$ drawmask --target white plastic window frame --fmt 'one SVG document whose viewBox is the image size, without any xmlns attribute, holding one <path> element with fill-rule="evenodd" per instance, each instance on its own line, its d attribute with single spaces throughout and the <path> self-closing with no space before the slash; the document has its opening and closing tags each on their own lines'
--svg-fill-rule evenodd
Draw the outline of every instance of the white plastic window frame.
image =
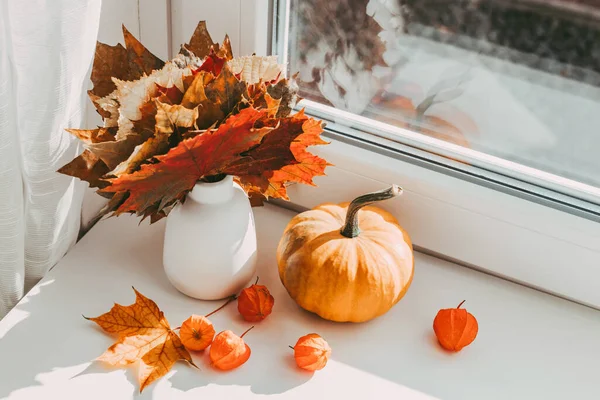
<svg viewBox="0 0 600 400">
<path fill-rule="evenodd" d="M 360 194 L 396 183 L 404 187 L 404 195 L 380 205 L 396 216 L 410 234 L 417 249 L 454 261 L 459 264 L 495 275 L 596 308 L 600 305 L 600 222 L 548 206 L 534 194 L 512 193 L 508 183 L 482 184 L 475 174 L 469 175 L 436 162 L 409 146 L 389 143 L 380 137 L 356 133 L 351 137 L 343 134 L 345 127 L 335 124 L 336 119 L 345 118 L 343 112 L 329 113 L 315 104 L 306 103 L 309 110 L 330 121 L 326 135 L 332 144 L 314 148 L 315 152 L 335 165 L 327 169 L 327 176 L 315 178 L 316 187 L 296 185 L 289 188 L 291 202 L 284 205 L 298 209 L 311 208 L 321 203 L 347 201 Z M 227 32 L 230 36 L 235 54 L 268 54 L 270 46 L 273 1 L 267 0 L 143 0 L 140 4 L 140 28 L 143 38 L 152 50 L 165 49 L 172 55 L 181 43 L 188 38 L 197 22 L 205 19 L 211 32 L 217 41 Z M 144 32 L 151 31 L 151 36 L 144 38 Z M 153 31 L 158 24 L 162 29 Z"/>
</svg>

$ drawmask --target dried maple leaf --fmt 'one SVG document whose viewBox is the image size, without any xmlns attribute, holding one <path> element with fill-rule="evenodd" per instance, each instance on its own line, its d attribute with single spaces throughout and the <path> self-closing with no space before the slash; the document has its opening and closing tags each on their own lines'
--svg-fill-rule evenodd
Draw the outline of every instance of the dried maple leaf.
<svg viewBox="0 0 600 400">
<path fill-rule="evenodd" d="M 287 165 L 276 171 L 271 171 L 262 175 L 254 175 L 244 176 L 241 180 L 241 186 L 250 192 L 260 192 L 264 197 L 280 198 L 285 200 L 289 200 L 286 187 L 291 182 L 297 182 L 315 186 L 312 180 L 313 176 L 320 176 L 325 175 L 324 171 L 327 166 L 331 165 L 323 159 L 304 150 L 300 152 L 296 151 L 295 157 L 298 162 L 295 164 Z"/>
<path fill-rule="evenodd" d="M 197 26 L 188 44 L 184 44 L 180 50 L 180 54 L 188 56 L 187 52 L 191 52 L 197 57 L 202 59 L 208 56 L 212 53 L 218 57 L 226 60 L 230 60 L 233 58 L 230 40 L 228 35 L 225 35 L 222 47 L 213 41 L 206 27 L 206 21 L 200 21 Z"/>
<path fill-rule="evenodd" d="M 67 164 L 60 168 L 57 172 L 78 178 L 89 183 L 89 187 L 104 187 L 108 185 L 108 183 L 100 179 L 109 171 L 109 169 L 100 158 L 90 151 L 86 149 L 83 153 Z"/>
<path fill-rule="evenodd" d="M 154 156 L 166 153 L 169 149 L 169 135 L 164 133 L 157 132 L 155 136 L 149 139 L 142 144 L 135 147 L 129 158 L 117 165 L 114 170 L 110 171 L 109 175 L 117 177 L 127 173 L 131 173 L 135 171 L 145 162 L 150 158 Z"/>
<path fill-rule="evenodd" d="M 78 178 L 89 183 L 89 187 L 105 187 L 108 183 L 100 179 L 111 169 L 102 160 L 98 155 L 87 149 L 84 152 L 69 163 L 60 168 L 57 172 Z M 116 128 L 99 128 L 91 130 L 71 129 L 65 129 L 70 133 L 79 139 L 84 143 L 89 145 L 99 143 L 114 141 L 114 137 Z"/>
<path fill-rule="evenodd" d="M 184 92 L 180 90 L 177 86 L 164 87 L 157 84 L 157 88 L 160 95 L 157 99 L 162 102 L 168 104 L 180 104 L 182 100 Z"/>
<path fill-rule="evenodd" d="M 250 196 L 253 205 L 260 204 L 265 197 L 287 198 L 286 182 L 312 183 L 312 177 L 324 174 L 327 162 L 305 150 L 307 146 L 326 143 L 320 139 L 321 124 L 308 118 L 301 113 L 294 117 L 288 117 L 299 98 L 295 77 L 283 80 L 284 70 L 275 57 L 254 56 L 233 58 L 230 40 L 226 35 L 223 45 L 213 42 L 204 22 L 200 22 L 191 39 L 172 60 L 165 63 L 156 57 L 123 27 L 125 47 L 98 44 L 92 74 L 93 88 L 88 94 L 104 121 L 104 127 L 92 130 L 69 130 L 85 144 L 86 151 L 61 169 L 62 173 L 80 178 L 102 189 L 97 193 L 110 199 L 99 215 L 133 212 L 154 222 L 166 216 L 177 203 L 182 202 L 198 180 L 213 181 L 224 175 L 232 175 Z"/>
<path fill-rule="evenodd" d="M 170 149 L 170 138 L 172 133 L 176 132 L 180 139 L 189 128 L 193 127 L 198 116 L 198 108 L 190 109 L 184 107 L 180 105 L 171 105 L 155 100 L 154 113 L 156 122 L 151 125 L 155 127 L 155 132 L 153 136 L 141 144 L 135 147 L 128 158 L 117 166 L 110 174 L 117 177 L 127 173 L 131 173 L 135 171 L 145 162 L 152 157 L 164 154 Z"/>
<path fill-rule="evenodd" d="M 172 330 L 164 315 L 155 302 L 142 295 L 134 288 L 136 299 L 134 304 L 127 306 L 115 304 L 110 311 L 95 318 L 85 318 L 96 323 L 106 332 L 118 335 L 117 341 L 96 359 L 114 366 L 125 366 L 140 361 L 138 376 L 140 384 L 140 392 L 152 382 L 165 375 L 178 360 L 184 360 L 195 366 L 189 353 L 185 348 L 177 334 Z"/>
<path fill-rule="evenodd" d="M 295 181 L 312 183 L 312 174 L 322 174 L 327 163 L 319 158 L 306 152 L 306 159 L 297 160 L 294 151 L 304 156 L 303 150 L 309 145 L 323 143 L 316 133 L 322 130 L 321 125 L 301 113 L 287 119 L 268 119 L 268 109 L 257 110 L 252 108 L 247 108 L 229 118 L 215 130 L 209 130 L 190 139 L 183 141 L 165 155 L 157 157 L 157 163 L 143 165 L 139 171 L 111 180 L 111 185 L 102 192 L 119 193 L 128 192 L 129 196 L 114 213 L 134 212 L 142 214 L 159 212 L 163 208 L 189 191 L 200 178 L 224 174 L 237 176 L 241 184 L 248 190 L 266 193 L 273 197 L 287 198 L 281 179 L 292 177 Z M 293 169 L 284 169 L 291 164 L 297 168 Z M 300 150 L 293 150 L 296 146 Z"/>
<path fill-rule="evenodd" d="M 244 154 L 251 159 L 261 159 L 278 156 L 287 150 L 293 154 L 294 161 L 266 173 L 255 173 L 251 165 L 244 165 L 242 170 L 232 172 L 239 177 L 242 184 L 251 184 L 257 190 L 269 197 L 282 198 L 288 199 L 283 184 L 287 181 L 303 183 L 313 185 L 312 177 L 324 175 L 325 167 L 329 165 L 326 161 L 306 151 L 307 146 L 327 144 L 319 137 L 323 130 L 322 123 L 306 116 L 303 110 L 290 118 L 282 119 L 276 129 L 265 138 L 259 147 Z M 263 179 L 257 179 L 260 175 Z"/>
<path fill-rule="evenodd" d="M 207 29 L 206 21 L 200 21 L 197 26 L 189 42 L 183 46 L 199 58 L 203 58 L 209 54 L 215 43 L 213 41 Z"/>
<path fill-rule="evenodd" d="M 162 68 L 165 64 L 165 62 L 161 60 L 153 54 L 126 29 L 124 25 L 122 27 L 125 45 L 127 50 L 128 61 L 131 75 L 143 76 L 145 74 L 150 74 L 154 70 Z"/>
<path fill-rule="evenodd" d="M 228 64 L 234 74 L 240 76 L 240 79 L 244 81 L 248 84 L 254 84 L 260 82 L 267 82 L 274 81 L 284 74 L 284 65 L 278 63 L 277 56 L 259 56 L 253 55 L 251 56 L 243 56 L 235 58 L 229 61 Z"/>
<path fill-rule="evenodd" d="M 140 135 L 132 134 L 121 140 L 88 144 L 87 148 L 102 160 L 109 168 L 111 170 L 118 166 L 120 163 L 128 158 L 134 150 L 136 146 L 144 142 L 144 138 Z"/>
<path fill-rule="evenodd" d="M 98 112 L 102 116 L 104 124 L 104 127 L 118 127 L 119 111 L 119 103 L 116 97 L 117 91 L 116 89 L 105 97 L 97 98 L 91 93 L 89 91 L 88 93 Z"/>
<path fill-rule="evenodd" d="M 266 89 L 270 96 L 281 101 L 279 109 L 276 116 L 279 118 L 288 117 L 299 100 L 298 95 L 298 86 L 295 80 L 295 76 L 290 79 L 282 79 L 274 85 L 271 85 Z"/>
<path fill-rule="evenodd" d="M 108 111 L 102 108 L 103 107 L 99 104 L 99 100 L 102 98 L 92 93 L 92 90 L 88 90 L 87 92 L 91 102 L 92 102 L 96 109 L 96 110 L 103 120 L 104 120 L 111 117 L 111 113 Z"/>
<path fill-rule="evenodd" d="M 153 136 L 155 131 L 157 108 L 156 101 L 153 99 L 143 104 L 140 108 L 141 118 L 132 122 L 133 127 L 133 131 L 140 135 L 144 137 L 149 137 Z"/>
<path fill-rule="evenodd" d="M 230 68 L 225 64 L 220 74 L 205 87 L 205 92 L 208 99 L 219 106 L 224 115 L 229 115 L 242 100 L 245 93 L 247 93 L 247 85 L 244 81 L 240 81 L 232 72 Z"/>
<path fill-rule="evenodd" d="M 201 71 L 194 75 L 193 79 L 184 94 L 181 103 L 182 106 L 189 108 L 193 108 L 208 101 L 205 91 L 206 85 L 210 83 L 214 79 L 214 75 L 205 71 Z"/>
<path fill-rule="evenodd" d="M 95 56 L 91 76 L 94 87 L 90 92 L 91 96 L 103 97 L 108 95 L 113 92 L 116 88 L 113 78 L 126 81 L 131 81 L 139 78 L 145 74 L 149 74 L 154 70 L 162 68 L 165 63 L 150 52 L 123 26 L 123 32 L 126 48 L 119 44 L 112 46 L 98 42 L 96 46 Z M 94 98 L 92 98 L 93 104 L 97 104 Z"/>
<path fill-rule="evenodd" d="M 278 112 L 281 103 L 281 99 L 275 99 L 272 97 L 267 93 L 265 93 L 264 96 L 265 101 L 266 105 L 265 109 L 267 110 L 267 115 L 272 118 L 275 118 Z"/>
<path fill-rule="evenodd" d="M 170 150 L 166 155 L 157 157 L 158 163 L 143 165 L 140 171 L 111 180 L 111 185 L 102 191 L 107 192 L 129 192 L 129 197 L 114 213 L 135 212 L 142 214 L 148 208 L 158 203 L 158 212 L 166 205 L 179 197 L 182 192 L 189 191 L 199 179 L 205 176 L 216 175 L 227 172 L 228 165 L 237 160 L 237 156 L 260 143 L 261 139 L 274 128 L 266 127 L 255 129 L 254 124 L 260 119 L 266 117 L 266 111 L 261 111 L 249 108 L 230 118 L 215 131 L 208 131 L 183 141 L 176 147 Z"/>
<path fill-rule="evenodd" d="M 102 97 L 107 96 L 116 89 L 115 85 L 112 80 L 113 77 L 126 80 L 130 78 L 129 65 L 128 61 L 127 50 L 120 44 L 113 46 L 97 42 L 95 52 L 95 56 L 91 76 L 91 80 L 94 86 L 90 93 L 95 96 Z"/>
<path fill-rule="evenodd" d="M 247 84 L 236 77 L 228 66 L 224 65 L 219 75 L 215 78 L 211 72 L 201 71 L 196 74 L 194 79 L 184 94 L 183 99 L 181 104 L 186 107 L 191 108 L 199 106 L 199 117 L 197 120 L 197 125 L 198 129 L 206 129 L 224 120 L 226 116 L 239 111 L 243 104 L 249 97 Z"/>
<path fill-rule="evenodd" d="M 79 139 L 86 144 L 106 142 L 107 141 L 113 141 L 115 134 L 115 128 L 99 128 L 97 129 L 88 130 L 82 129 L 66 129 L 66 131 L 70 133 Z"/>
<path fill-rule="evenodd" d="M 186 130 L 194 126 L 195 122 L 198 117 L 198 108 L 189 109 L 181 105 L 171 105 L 163 103 L 157 100 L 156 129 L 158 133 L 167 134 L 167 135 L 177 131 L 183 128 Z"/>
<path fill-rule="evenodd" d="M 226 114 L 222 110 L 220 104 L 214 102 L 208 99 L 205 89 L 207 85 L 214 81 L 214 76 L 210 73 L 203 71 L 196 74 L 192 82 L 184 95 L 181 103 L 184 107 L 191 108 L 198 107 L 201 111 L 196 122 L 198 129 L 206 129 L 223 120 Z"/>
<path fill-rule="evenodd" d="M 214 50 L 211 50 L 210 54 L 207 56 L 202 64 L 194 73 L 200 72 L 202 71 L 211 73 L 216 76 L 220 73 L 227 60 L 226 58 L 220 57 L 216 54 Z"/>
<path fill-rule="evenodd" d="M 162 119 L 157 119 L 157 98 L 168 102 L 181 100 L 183 93 L 172 81 L 163 86 L 156 82 L 174 78 L 180 81 L 182 75 L 171 66 L 167 69 L 167 77 L 160 71 L 155 71 L 150 75 L 135 82 L 129 82 L 115 81 L 117 85 L 116 93 L 120 93 L 122 102 L 119 106 L 119 128 L 116 135 L 117 141 L 89 144 L 88 149 L 95 153 L 110 169 L 117 176 L 125 172 L 133 172 L 144 161 L 151 156 L 164 153 L 169 149 L 165 146 L 167 137 L 163 135 L 155 135 L 156 123 L 170 117 L 165 115 Z M 136 147 L 152 138 L 152 141 L 136 151 Z M 165 107 L 183 108 L 178 105 L 171 106 L 165 103 Z M 189 127 L 193 125 L 193 120 Z"/>
<path fill-rule="evenodd" d="M 144 119 L 146 108 L 153 99 L 158 98 L 165 103 L 174 103 L 182 97 L 184 90 L 184 78 L 192 73 L 191 67 L 180 68 L 172 62 L 168 62 L 162 69 L 153 71 L 150 75 L 146 75 L 136 81 L 125 81 L 114 79 L 116 89 L 109 95 L 96 101 L 101 108 L 110 113 L 110 117 L 104 120 L 105 126 L 119 126 L 116 136 L 117 140 L 123 139 L 134 132 L 136 122 Z"/>
<path fill-rule="evenodd" d="M 217 56 L 221 58 L 223 58 L 227 60 L 232 60 L 233 56 L 230 39 L 228 35 L 226 34 L 224 39 L 223 44 L 216 52 Z"/>
<path fill-rule="evenodd" d="M 180 105 L 171 105 L 167 103 L 163 103 L 162 100 L 170 102 L 176 96 L 182 97 L 182 93 L 174 86 L 170 88 L 159 88 L 160 96 L 152 100 L 145 103 L 141 108 L 142 118 L 137 121 L 132 121 L 133 127 L 133 132 L 142 137 L 142 139 L 149 138 L 141 144 L 135 146 L 127 157 L 127 152 L 130 151 L 130 146 L 125 146 L 120 150 L 124 153 L 114 157 L 114 161 L 128 157 L 123 161 L 121 161 L 109 174 L 113 176 L 119 176 L 125 173 L 130 173 L 135 171 L 145 162 L 152 157 L 166 153 L 170 147 L 170 135 L 173 131 L 170 120 L 171 116 L 170 110 L 175 109 L 181 109 Z M 189 110 L 191 114 L 188 116 L 187 128 L 191 127 L 194 123 L 194 118 L 197 118 L 197 111 Z M 137 136 L 129 138 L 125 142 L 131 144 L 137 142 Z M 175 122 L 180 127 L 186 124 L 177 117 Z M 157 104 L 163 104 L 159 112 Z"/>
</svg>

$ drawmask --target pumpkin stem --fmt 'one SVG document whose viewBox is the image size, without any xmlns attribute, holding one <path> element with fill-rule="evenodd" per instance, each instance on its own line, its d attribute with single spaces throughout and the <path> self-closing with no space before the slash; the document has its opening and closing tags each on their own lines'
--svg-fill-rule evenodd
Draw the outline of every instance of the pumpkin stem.
<svg viewBox="0 0 600 400">
<path fill-rule="evenodd" d="M 212 315 L 219 311 L 229 304 L 231 302 L 237 298 L 237 296 L 236 295 L 232 295 L 223 305 L 206 315 L 204 316 L 207 317 L 207 318 Z"/>
<path fill-rule="evenodd" d="M 258 275 L 254 284 L 255 286 L 257 284 L 259 280 L 259 276 Z"/>
<path fill-rule="evenodd" d="M 341 230 L 341 233 L 344 237 L 351 238 L 357 237 L 360 233 L 358 222 L 358 211 L 363 207 L 376 202 L 390 199 L 401 194 L 403 189 L 397 185 L 392 185 L 390 188 L 366 194 L 358 197 L 351 202 L 348 208 L 345 223 Z"/>
<path fill-rule="evenodd" d="M 250 328 L 245 331 L 245 332 L 240 335 L 240 338 L 243 338 L 244 336 L 245 335 L 256 326 L 251 326 Z"/>
<path fill-rule="evenodd" d="M 463 300 L 457 307 L 458 310 L 463 304 L 466 300 Z"/>
<path fill-rule="evenodd" d="M 293 351 L 294 349 L 294 347 L 290 345 L 288 347 L 292 349 Z"/>
</svg>

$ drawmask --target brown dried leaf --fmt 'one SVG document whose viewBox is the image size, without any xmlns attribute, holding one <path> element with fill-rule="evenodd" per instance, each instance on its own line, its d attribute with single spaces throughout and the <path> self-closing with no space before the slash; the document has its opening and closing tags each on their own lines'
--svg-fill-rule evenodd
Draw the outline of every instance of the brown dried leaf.
<svg viewBox="0 0 600 400">
<path fill-rule="evenodd" d="M 267 115 L 272 118 L 275 118 L 277 114 L 280 107 L 281 99 L 275 99 L 272 97 L 267 93 L 266 94 L 265 92 L 264 97 L 266 104 Z"/>
<path fill-rule="evenodd" d="M 97 42 L 94 61 L 91 76 L 91 80 L 94 86 L 90 92 L 95 96 L 102 97 L 106 96 L 115 90 L 116 87 L 112 80 L 112 77 L 124 80 L 128 80 L 132 78 L 130 74 L 127 50 L 120 44 L 112 46 Z"/>
<path fill-rule="evenodd" d="M 252 192 L 248 194 L 248 195 L 251 207 L 260 207 L 264 206 L 264 203 L 266 199 L 266 197 L 262 194 L 258 192 Z"/>
<path fill-rule="evenodd" d="M 278 63 L 277 56 L 259 56 L 253 55 L 251 56 L 245 56 L 237 57 L 229 61 L 228 64 L 234 74 L 238 76 L 249 85 L 258 83 L 259 82 L 269 82 L 277 80 L 284 72 L 284 66 Z"/>
<path fill-rule="evenodd" d="M 191 38 L 189 43 L 184 45 L 184 46 L 196 56 L 200 58 L 203 58 L 209 55 L 210 51 L 213 47 L 214 43 L 207 29 L 206 25 L 206 21 L 200 21 L 197 26 Z"/>
<path fill-rule="evenodd" d="M 102 188 L 108 186 L 108 182 L 101 180 L 101 177 L 107 173 L 110 169 L 100 159 L 100 158 L 87 149 L 83 153 L 57 171 L 62 174 L 78 178 L 89 183 L 89 187 L 97 187 Z"/>
<path fill-rule="evenodd" d="M 260 192 L 273 197 L 286 198 L 285 183 L 288 180 L 312 184 L 312 176 L 321 175 L 328 164 L 319 158 L 305 151 L 306 146 L 323 143 L 319 136 L 322 129 L 320 124 L 300 113 L 285 119 L 268 119 L 266 109 L 259 110 L 247 108 L 229 118 L 215 130 L 210 130 L 199 134 L 192 139 L 184 140 L 165 155 L 157 157 L 157 163 L 143 165 L 139 171 L 111 180 L 111 185 L 102 191 L 114 193 L 129 193 L 127 200 L 115 211 L 116 215 L 126 212 L 135 212 L 139 215 L 151 215 L 159 212 L 166 206 L 183 197 L 199 179 L 222 174 L 236 176 L 248 192 Z"/>
<path fill-rule="evenodd" d="M 133 131 L 139 135 L 143 137 L 152 137 L 155 132 L 156 119 L 157 109 L 156 102 L 154 99 L 143 104 L 140 110 L 142 118 L 136 121 L 132 121 L 133 127 Z"/>
<path fill-rule="evenodd" d="M 230 114 L 242 100 L 244 95 L 247 94 L 247 87 L 246 83 L 237 79 L 228 66 L 225 64 L 220 74 L 206 86 L 205 93 L 208 99 L 212 102 L 218 105 L 225 116 Z"/>
<path fill-rule="evenodd" d="M 173 132 L 177 132 L 180 137 L 186 130 L 193 127 L 198 115 L 198 109 L 195 108 L 191 110 L 180 105 L 170 105 L 154 100 L 154 108 L 155 122 L 151 125 L 156 128 L 154 135 L 143 143 L 135 147 L 130 156 L 124 161 L 119 164 L 110 174 L 118 177 L 126 173 L 131 173 L 135 171 L 146 161 L 152 157 L 164 154 L 168 151 L 170 147 L 169 138 Z M 151 126 L 146 121 L 144 129 Z"/>
<path fill-rule="evenodd" d="M 79 139 L 83 142 L 87 144 L 93 143 L 97 143 L 109 141 L 113 141 L 116 129 L 112 128 L 100 128 L 91 130 L 77 129 L 64 129 Z"/>
<path fill-rule="evenodd" d="M 233 58 L 233 54 L 232 52 L 230 39 L 228 35 L 226 34 L 224 39 L 223 44 L 218 50 L 216 53 L 218 57 L 223 58 L 227 60 L 232 60 Z"/>
<path fill-rule="evenodd" d="M 136 134 L 132 134 L 121 140 L 98 143 L 94 143 L 87 145 L 87 148 L 97 156 L 108 166 L 109 170 L 112 170 L 129 157 L 137 145 L 141 144 L 145 139 L 141 136 Z"/>
<path fill-rule="evenodd" d="M 114 170 L 110 171 L 109 175 L 118 177 L 126 173 L 131 173 L 135 171 L 145 162 L 150 158 L 156 155 L 165 154 L 169 149 L 169 140 L 168 142 L 169 135 L 157 132 L 156 136 L 149 139 L 142 144 L 135 147 L 128 159 L 120 163 Z"/>
<path fill-rule="evenodd" d="M 98 102 L 101 98 L 100 96 L 97 96 L 93 94 L 91 90 L 88 90 L 88 95 L 98 113 L 102 118 L 104 120 L 111 117 L 111 112 L 108 111 L 102 108 Z"/>
<path fill-rule="evenodd" d="M 214 81 L 214 76 L 211 74 L 201 70 L 195 77 L 188 89 L 185 93 L 181 104 L 185 107 L 190 108 L 197 107 L 199 115 L 196 122 L 198 129 L 206 129 L 223 120 L 226 115 L 222 110 L 220 105 L 208 99 L 205 91 L 207 85 Z"/>
<path fill-rule="evenodd" d="M 115 304 L 110 311 L 96 318 L 85 318 L 98 324 L 105 332 L 118 335 L 117 341 L 96 359 L 114 366 L 125 366 L 140 361 L 138 376 L 140 384 L 140 392 L 155 380 L 165 375 L 178 360 L 183 360 L 195 366 L 189 353 L 185 348 L 177 334 L 173 331 L 164 315 L 155 302 L 139 293 L 134 287 L 136 302 L 128 306 Z"/>
<path fill-rule="evenodd" d="M 143 165 L 140 170 L 111 181 L 111 186 L 103 190 L 107 192 L 129 192 L 129 196 L 115 213 L 134 212 L 145 215 L 147 209 L 158 206 L 155 210 L 159 211 L 166 205 L 179 198 L 193 187 L 196 181 L 204 177 L 223 173 L 228 174 L 228 167 L 240 159 L 240 154 L 259 144 L 264 136 L 274 128 L 253 128 L 255 123 L 266 116 L 266 112 L 252 109 L 245 109 L 237 115 L 231 117 L 215 131 L 208 131 L 182 142 L 163 156 L 158 157 L 158 163 Z M 262 169 L 279 168 L 292 158 L 288 143 L 289 158 L 284 151 L 274 158 L 263 160 Z M 260 171 L 261 166 L 260 160 L 255 160 L 253 171 Z M 249 157 L 243 157 L 247 162 L 251 161 Z"/>
<path fill-rule="evenodd" d="M 290 79 L 282 79 L 274 85 L 270 85 L 267 89 L 268 94 L 275 99 L 279 99 L 281 102 L 279 109 L 277 113 L 277 118 L 283 118 L 289 116 L 298 101 L 298 86 L 294 78 Z"/>
<path fill-rule="evenodd" d="M 156 118 L 156 127 L 157 133 L 167 134 L 167 136 L 176 131 L 181 134 L 188 129 L 194 126 L 195 122 L 198 117 L 198 107 L 191 109 L 185 107 L 181 105 L 169 105 L 156 100 L 157 111 Z"/>
<path fill-rule="evenodd" d="M 261 146 L 246 153 L 250 157 L 265 157 L 264 155 L 252 154 L 260 150 L 275 153 L 281 151 L 277 146 L 293 137 L 289 149 L 293 153 L 295 160 L 279 169 L 256 175 L 249 167 L 247 176 L 240 175 L 240 183 L 249 193 L 258 192 L 267 197 L 280 198 L 288 200 L 286 186 L 288 182 L 297 182 L 314 186 L 313 177 L 325 175 L 325 168 L 330 165 L 323 159 L 306 151 L 307 146 L 327 144 L 319 135 L 324 131 L 322 122 L 311 118 L 307 118 L 303 110 L 281 123 L 276 130 L 266 137 Z M 281 138 L 287 134 L 288 138 Z M 273 143 L 268 143 L 269 139 Z"/>
<path fill-rule="evenodd" d="M 145 74 L 149 75 L 154 70 L 162 68 L 166 64 L 153 54 L 126 29 L 124 25 L 122 27 L 125 45 L 126 46 L 129 65 L 131 75 L 143 76 Z"/>
<path fill-rule="evenodd" d="M 119 113 L 119 103 L 116 99 L 117 89 L 107 96 L 100 98 L 96 98 L 93 100 L 94 104 L 97 109 L 99 114 L 102 116 L 105 127 L 118 127 Z"/>
<path fill-rule="evenodd" d="M 183 106 L 191 109 L 196 107 L 204 102 L 208 101 L 208 99 L 205 92 L 205 88 L 207 84 L 214 80 L 214 76 L 211 74 L 204 71 L 201 71 L 194 76 L 183 97 L 181 104 Z"/>
</svg>

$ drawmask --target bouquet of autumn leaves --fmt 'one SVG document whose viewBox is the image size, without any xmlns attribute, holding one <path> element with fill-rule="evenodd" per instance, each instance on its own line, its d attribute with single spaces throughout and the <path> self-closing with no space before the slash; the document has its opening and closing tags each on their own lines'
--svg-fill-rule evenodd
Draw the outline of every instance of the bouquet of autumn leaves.
<svg viewBox="0 0 600 400">
<path fill-rule="evenodd" d="M 213 42 L 204 23 L 200 21 L 191 39 L 172 60 L 164 62 L 151 53 L 123 27 L 125 47 L 97 44 L 91 79 L 94 86 L 88 93 L 103 121 L 103 126 L 93 130 L 67 129 L 82 141 L 86 149 L 82 154 L 60 169 L 60 173 L 76 177 L 99 189 L 98 193 L 110 199 L 99 215 L 131 213 L 150 218 L 151 223 L 165 217 L 175 204 L 182 201 L 197 181 L 215 182 L 231 174 L 252 199 L 275 198 L 287 199 L 286 186 L 290 181 L 313 185 L 312 177 L 323 175 L 328 162 L 306 151 L 308 146 L 327 143 L 320 138 L 323 122 L 308 118 L 303 111 L 290 115 L 298 99 L 296 81 L 284 78 L 284 68 L 277 61 L 275 56 L 265 57 L 255 56 L 233 57 L 229 37 L 225 37 L 222 45 Z"/>
</svg>

